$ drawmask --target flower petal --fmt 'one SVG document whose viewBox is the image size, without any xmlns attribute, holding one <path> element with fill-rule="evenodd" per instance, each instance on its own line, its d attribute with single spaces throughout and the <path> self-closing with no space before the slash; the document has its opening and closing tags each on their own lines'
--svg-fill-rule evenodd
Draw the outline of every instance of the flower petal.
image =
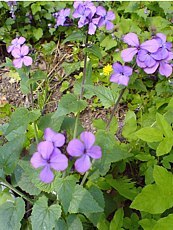
<svg viewBox="0 0 173 230">
<path fill-rule="evenodd" d="M 129 83 L 130 78 L 124 75 L 121 75 L 119 78 L 118 84 L 125 85 L 123 86 L 128 86 L 128 81 Z"/>
<path fill-rule="evenodd" d="M 162 43 L 165 43 L 166 41 L 166 35 L 162 33 L 157 33 L 156 36 L 160 38 L 162 41 Z"/>
<path fill-rule="evenodd" d="M 159 65 L 159 63 L 156 63 L 154 66 L 149 68 L 149 67 L 144 68 L 144 71 L 148 74 L 153 74 L 157 69 Z"/>
<path fill-rule="evenodd" d="M 94 26 L 94 23 L 90 23 L 89 26 L 88 34 L 92 35 L 95 34 L 96 28 L 97 28 L 95 24 Z"/>
<path fill-rule="evenodd" d="M 24 37 L 19 37 L 18 42 L 18 44 L 22 45 L 26 40 Z"/>
<path fill-rule="evenodd" d="M 39 152 L 35 152 L 37 153 L 34 153 L 30 160 L 31 163 L 34 168 L 38 168 L 46 165 L 47 163 L 47 161 L 43 159 L 40 153 Z"/>
<path fill-rule="evenodd" d="M 21 68 L 23 63 L 23 60 L 20 58 L 15 59 L 13 60 L 13 64 L 15 68 Z"/>
<path fill-rule="evenodd" d="M 133 69 L 131 67 L 127 66 L 123 66 L 123 74 L 128 77 L 132 75 Z"/>
<path fill-rule="evenodd" d="M 21 46 L 21 55 L 25 56 L 26 55 L 29 53 L 29 47 L 25 45 Z"/>
<path fill-rule="evenodd" d="M 139 41 L 138 36 L 134 33 L 130 33 L 126 34 L 123 38 L 123 41 L 129 45 L 131 46 L 138 47 L 139 45 Z"/>
<path fill-rule="evenodd" d="M 98 159 L 102 157 L 102 151 L 100 146 L 93 146 L 87 151 L 87 156 L 88 154 L 91 158 L 95 159 Z"/>
<path fill-rule="evenodd" d="M 52 154 L 54 147 L 52 143 L 48 141 L 43 141 L 39 143 L 37 147 L 38 152 L 40 153 L 43 159 L 48 160 L 49 160 L 51 154 Z"/>
<path fill-rule="evenodd" d="M 163 62 L 161 62 L 160 65 L 159 69 L 159 73 L 164 76 L 169 77 L 172 73 L 172 68 L 170 64 Z"/>
<path fill-rule="evenodd" d="M 123 60 L 123 61 L 128 62 L 132 61 L 132 60 L 136 53 L 137 55 L 138 51 L 137 48 L 128 48 L 126 49 L 125 49 L 121 52 L 121 56 Z"/>
<path fill-rule="evenodd" d="M 14 47 L 11 53 L 14 58 L 20 58 L 21 56 L 21 52 L 20 48 L 16 47 Z"/>
<path fill-rule="evenodd" d="M 110 78 L 110 82 L 113 82 L 118 84 L 120 76 L 122 75 L 118 73 L 119 74 L 113 73 L 115 74 L 112 74 Z"/>
<path fill-rule="evenodd" d="M 162 47 L 160 48 L 159 48 L 157 52 L 153 53 L 152 56 L 155 60 L 162 60 L 168 57 L 169 53 L 167 49 L 163 47 Z"/>
<path fill-rule="evenodd" d="M 66 156 L 62 154 L 61 155 L 61 151 L 59 149 L 55 148 L 51 156 L 50 161 L 50 167 L 57 171 L 64 171 L 68 166 L 68 160 Z"/>
<path fill-rule="evenodd" d="M 106 16 L 106 20 L 114 20 L 115 19 L 115 15 L 113 11 L 108 11 Z"/>
<path fill-rule="evenodd" d="M 78 157 L 82 155 L 83 155 L 84 151 L 85 147 L 84 149 L 84 145 L 80 140 L 76 139 L 74 139 L 70 141 L 67 147 L 67 151 L 70 156 Z"/>
<path fill-rule="evenodd" d="M 40 173 L 40 175 L 39 176 L 41 181 L 45 183 L 51 183 L 53 181 L 54 177 L 54 175 L 52 171 L 51 170 L 49 165 L 48 165 L 44 167 Z"/>
<path fill-rule="evenodd" d="M 102 6 L 98 6 L 96 10 L 96 14 L 102 16 L 103 18 L 106 14 L 106 11 L 104 7 Z"/>
<path fill-rule="evenodd" d="M 29 66 L 32 65 L 32 58 L 28 56 L 24 56 L 23 58 L 23 62 L 25 66 Z"/>
<path fill-rule="evenodd" d="M 113 67 L 114 73 L 118 74 L 123 72 L 123 67 L 120 63 L 116 62 L 115 62 L 112 67 Z"/>
<path fill-rule="evenodd" d="M 114 24 L 112 22 L 108 21 L 106 23 L 106 30 L 112 30 L 114 28 Z"/>
<path fill-rule="evenodd" d="M 80 173 L 84 173 L 90 169 L 91 165 L 90 157 L 85 154 L 86 155 L 84 155 L 75 161 L 75 167 L 76 171 L 78 171 Z"/>
<path fill-rule="evenodd" d="M 81 141 L 83 142 L 86 149 L 87 149 L 91 148 L 95 141 L 95 137 L 93 133 L 86 131 L 85 131 L 81 133 L 80 136 Z"/>
<path fill-rule="evenodd" d="M 146 50 L 152 53 L 156 52 L 160 46 L 159 42 L 155 39 L 150 39 L 152 40 L 148 40 L 141 44 L 140 48 L 141 46 L 141 48 Z"/>
</svg>

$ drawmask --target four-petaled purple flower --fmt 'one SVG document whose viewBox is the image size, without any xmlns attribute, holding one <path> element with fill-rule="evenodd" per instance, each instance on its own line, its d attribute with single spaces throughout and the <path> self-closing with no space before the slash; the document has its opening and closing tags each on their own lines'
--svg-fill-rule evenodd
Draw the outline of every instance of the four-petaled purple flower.
<svg viewBox="0 0 173 230">
<path fill-rule="evenodd" d="M 11 52 L 12 56 L 16 59 L 13 60 L 13 63 L 14 67 L 19 68 L 21 68 L 24 63 L 25 66 L 29 66 L 32 65 L 32 58 L 26 55 L 29 53 L 29 47 L 25 45 L 24 45 L 20 47 L 16 47 L 12 50 L 12 54 Z"/>
<path fill-rule="evenodd" d="M 97 159 L 101 158 L 102 154 L 102 152 L 100 146 L 96 146 L 94 145 L 95 141 L 95 136 L 91 132 L 83 131 L 80 136 L 80 140 L 76 139 L 71 140 L 68 145 L 67 147 L 67 151 L 70 156 L 74 157 L 78 157 L 78 158 L 75 162 L 75 169 L 80 173 L 84 173 L 89 170 L 91 166 L 91 162 L 90 158 Z"/>
<path fill-rule="evenodd" d="M 44 132 L 44 139 L 47 141 L 49 141 L 53 143 L 54 147 L 62 147 L 65 143 L 65 136 L 63 134 L 59 133 L 58 133 L 54 131 L 50 128 L 46 128 Z"/>
<path fill-rule="evenodd" d="M 18 37 L 20 38 L 16 38 L 12 40 L 11 45 L 7 48 L 7 52 L 10 53 L 11 53 L 13 49 L 17 47 L 20 48 L 21 44 L 22 46 L 26 40 L 24 37 Z"/>
<path fill-rule="evenodd" d="M 53 16 L 54 16 L 56 20 L 56 24 L 55 27 L 57 27 L 61 25 L 62 26 L 67 26 L 71 24 L 71 21 L 69 20 L 70 10 L 69 8 L 65 8 L 67 9 L 62 9 L 58 12 L 54 13 Z"/>
<path fill-rule="evenodd" d="M 105 8 L 101 6 L 98 6 L 96 12 L 96 14 L 100 16 L 100 19 L 98 23 L 98 27 L 100 27 L 105 26 L 107 30 L 112 30 L 114 28 L 114 24 L 111 21 L 115 19 L 115 13 L 114 15 L 113 11 L 110 11 L 106 12 Z"/>
<path fill-rule="evenodd" d="M 49 141 L 42 141 L 44 142 L 40 142 L 37 147 L 37 152 L 34 153 L 30 161 L 32 165 L 34 168 L 38 168 L 42 167 L 42 169 L 39 176 L 41 181 L 45 183 L 50 183 L 53 181 L 54 177 L 54 175 L 51 169 L 53 169 L 57 171 L 64 171 L 68 166 L 68 160 L 66 156 L 62 154 L 60 150 L 59 149 L 54 147 L 53 143 Z"/>
<path fill-rule="evenodd" d="M 131 67 L 127 66 L 124 66 L 117 62 L 113 64 L 113 71 L 114 71 L 110 78 L 110 81 L 121 85 L 127 86 L 130 79 L 129 77 L 132 75 L 132 71 L 133 71 Z"/>
<path fill-rule="evenodd" d="M 132 47 L 126 49 L 121 52 L 121 56 L 124 61 L 128 62 L 132 61 L 133 57 L 137 54 L 136 61 L 137 65 L 145 71 L 146 73 L 151 74 L 155 72 L 158 68 L 160 74 L 165 76 L 168 77 L 172 74 L 172 67 L 170 63 L 170 62 L 173 58 L 173 54 L 171 51 L 172 44 L 170 42 L 166 42 L 166 37 L 164 34 L 160 33 L 156 34 L 156 35 L 153 39 L 145 41 L 145 42 L 140 45 L 139 40 L 136 34 L 134 33 L 128 33 L 128 34 L 124 36 L 123 41 Z"/>
</svg>

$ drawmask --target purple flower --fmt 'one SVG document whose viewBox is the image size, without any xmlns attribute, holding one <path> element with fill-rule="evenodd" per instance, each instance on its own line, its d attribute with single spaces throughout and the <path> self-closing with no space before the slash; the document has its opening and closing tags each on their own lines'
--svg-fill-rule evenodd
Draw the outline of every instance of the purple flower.
<svg viewBox="0 0 173 230">
<path fill-rule="evenodd" d="M 94 145 L 95 141 L 95 136 L 91 132 L 83 131 L 80 136 L 80 140 L 76 139 L 71 140 L 68 145 L 67 147 L 67 151 L 70 156 L 74 157 L 78 157 L 78 158 L 75 162 L 75 169 L 80 173 L 84 173 L 89 170 L 91 166 L 91 162 L 90 158 L 97 159 L 101 158 L 102 154 L 101 148 L 98 146 L 96 146 Z"/>
<path fill-rule="evenodd" d="M 46 128 L 44 132 L 44 139 L 47 141 L 49 141 L 53 143 L 54 147 L 62 147 L 65 143 L 65 136 L 63 134 L 59 133 L 57 133 L 50 128 Z"/>
<path fill-rule="evenodd" d="M 110 11 L 106 12 L 105 8 L 101 6 L 98 6 L 97 9 L 96 14 L 100 16 L 100 21 L 99 19 L 98 27 L 100 27 L 105 26 L 107 30 L 112 30 L 114 28 L 114 24 L 111 21 L 115 19 L 115 13 L 114 15 L 113 11 Z"/>
<path fill-rule="evenodd" d="M 70 20 L 69 22 L 70 9 L 66 8 L 67 9 L 62 9 L 58 12 L 53 14 L 54 18 L 55 16 L 56 22 L 56 27 L 61 25 L 62 26 L 68 26 L 71 22 Z"/>
<path fill-rule="evenodd" d="M 29 47 L 25 45 L 21 46 L 19 49 L 19 47 L 15 47 L 12 51 L 12 55 L 15 59 L 13 61 L 13 65 L 17 68 L 21 68 L 24 63 L 25 66 L 29 66 L 32 65 L 32 58 L 26 55 L 29 53 Z"/>
<path fill-rule="evenodd" d="M 42 141 L 44 142 L 40 142 L 37 147 L 37 152 L 35 152 L 31 158 L 30 162 L 34 168 L 38 168 L 42 167 L 42 169 L 39 176 L 40 180 L 45 183 L 50 183 L 53 181 L 54 177 L 54 175 L 51 169 L 58 171 L 64 171 L 68 166 L 68 160 L 66 156 L 62 154 L 60 150 L 59 149 L 54 147 L 53 143 L 49 141 Z"/>
<path fill-rule="evenodd" d="M 132 75 L 132 71 L 133 71 L 131 67 L 127 66 L 124 66 L 117 62 L 113 64 L 113 69 L 114 73 L 111 75 L 110 80 L 112 82 L 122 85 L 127 86 L 130 78 L 128 78 Z"/>
<path fill-rule="evenodd" d="M 137 54 L 138 54 L 139 50 L 145 50 L 149 53 L 153 53 L 157 51 L 160 46 L 159 42 L 155 39 L 148 40 L 144 42 L 140 45 L 139 40 L 136 34 L 134 33 L 129 33 L 123 37 L 123 41 L 132 47 L 126 49 L 121 52 L 121 56 L 123 60 L 123 61 L 128 62 L 132 61 L 133 57 Z"/>
<path fill-rule="evenodd" d="M 11 44 L 8 48 L 7 51 L 8 53 L 12 52 L 13 49 L 17 47 L 20 48 L 20 45 L 25 44 L 23 43 L 27 40 L 23 37 L 18 37 L 20 38 L 16 38 L 12 40 Z"/>
</svg>

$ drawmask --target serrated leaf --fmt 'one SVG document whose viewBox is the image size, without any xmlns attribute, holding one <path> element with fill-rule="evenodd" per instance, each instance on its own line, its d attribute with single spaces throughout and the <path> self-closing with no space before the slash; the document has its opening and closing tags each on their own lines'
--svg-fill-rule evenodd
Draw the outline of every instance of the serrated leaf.
<svg viewBox="0 0 173 230">
<path fill-rule="evenodd" d="M 113 176 L 111 176 L 110 175 L 106 177 L 106 180 L 110 185 L 111 186 L 115 189 L 124 197 L 130 200 L 132 200 L 137 196 L 138 192 L 135 186 L 135 184 L 128 179 L 126 178 L 119 178 L 115 179 L 111 177 Z"/>
<path fill-rule="evenodd" d="M 36 201 L 33 207 L 31 217 L 32 229 L 35 230 L 42 229 L 47 230 L 51 230 L 55 227 L 56 221 L 60 218 L 61 214 L 61 208 L 59 204 L 54 204 L 50 206 L 48 206 L 48 200 L 46 197 L 42 196 Z"/>
<path fill-rule="evenodd" d="M 21 221 L 25 213 L 25 204 L 22 198 L 16 198 L 15 202 L 11 202 L 11 201 L 5 203 L 0 206 L 0 229 L 3 230 L 20 230 L 21 226 L 20 220 Z"/>
<path fill-rule="evenodd" d="M 80 220 L 78 216 L 71 214 L 73 215 L 69 215 L 66 220 L 67 222 L 68 230 L 83 230 L 82 222 Z"/>
<path fill-rule="evenodd" d="M 59 103 L 58 108 L 54 115 L 53 114 L 52 119 L 56 119 L 60 117 L 71 113 L 75 113 L 83 111 L 86 107 L 87 105 L 86 101 L 82 100 L 79 100 L 76 95 L 69 93 L 71 94 L 67 94 L 62 97 Z"/>
<path fill-rule="evenodd" d="M 20 155 L 21 152 L 23 148 L 23 145 L 25 140 L 25 136 L 21 135 L 23 136 L 19 136 L 11 141 L 7 143 L 2 146 L 0 146 L 0 168 L 2 168 L 7 175 L 11 174 L 14 170 L 18 162 Z"/>
<path fill-rule="evenodd" d="M 63 62 L 63 64 L 61 66 L 64 68 L 66 76 L 69 76 L 70 75 L 77 70 L 81 69 L 80 68 L 80 62 L 71 63 Z"/>
<path fill-rule="evenodd" d="M 140 194 L 138 194 L 134 200 L 131 205 L 131 208 L 137 209 L 138 210 L 147 212 L 153 214 L 159 214 L 172 207 L 173 207 L 173 175 L 164 168 L 160 166 L 156 166 L 154 167 L 153 176 L 156 183 L 145 186 L 142 190 Z"/>
<path fill-rule="evenodd" d="M 86 189 L 79 185 L 76 185 L 75 188 L 71 202 L 70 201 L 69 213 L 85 213 L 85 212 L 89 213 L 93 213 L 102 212 L 103 210 L 102 206 L 101 208 L 100 206 L 93 197 Z"/>
<path fill-rule="evenodd" d="M 114 105 L 117 97 L 118 96 L 118 92 L 115 91 L 111 89 L 104 86 L 99 86 L 85 85 L 85 88 L 89 91 L 90 91 L 98 97 L 102 103 L 102 105 L 106 108 L 108 108 Z"/>
<path fill-rule="evenodd" d="M 33 36 L 37 39 L 35 40 L 40 40 L 38 39 L 42 38 L 43 34 L 43 32 L 42 28 L 34 28 L 33 31 Z"/>
<path fill-rule="evenodd" d="M 31 179 L 24 173 L 23 173 L 19 182 L 18 181 L 18 186 L 24 191 L 30 194 L 31 195 L 39 195 L 41 191 L 37 188 L 35 186 L 31 181 Z"/>
<path fill-rule="evenodd" d="M 101 51 L 100 47 L 96 45 L 92 45 L 91 47 L 87 48 L 85 48 L 85 52 L 86 51 L 91 54 L 92 54 L 98 58 L 101 59 L 102 57 Z"/>
<path fill-rule="evenodd" d="M 110 224 L 110 230 L 116 230 L 114 229 L 118 230 L 121 230 L 121 228 L 123 224 L 123 220 L 124 212 L 122 208 L 119 208 L 115 213 L 113 218 Z"/>
<path fill-rule="evenodd" d="M 83 41 L 81 40 L 85 39 L 85 35 L 80 31 L 76 31 L 78 32 L 74 32 L 67 37 L 63 42 L 64 45 L 66 42 L 73 41 Z"/>
<path fill-rule="evenodd" d="M 58 198 L 59 198 L 61 202 L 65 213 L 67 214 L 70 203 L 72 199 L 73 193 L 74 192 L 77 180 L 75 177 L 75 176 L 70 175 L 72 176 L 68 176 L 65 178 L 61 178 L 57 179 L 56 183 L 55 184 L 55 188 L 54 186 L 56 193 L 57 191 Z"/>
<path fill-rule="evenodd" d="M 15 110 L 16 111 L 12 113 L 11 119 L 9 123 L 9 125 L 7 129 L 5 134 L 7 135 L 8 134 L 12 131 L 20 127 L 21 126 L 27 127 L 28 124 L 35 121 L 36 120 L 41 116 L 39 115 L 41 115 L 39 110 L 37 110 L 29 111 L 28 109 L 24 108 L 19 108 Z"/>
<path fill-rule="evenodd" d="M 149 127 L 145 127 L 141 129 L 136 132 L 135 134 L 138 138 L 144 140 L 142 141 L 151 142 L 158 142 L 162 141 L 163 137 L 163 133 L 158 129 Z"/>
<path fill-rule="evenodd" d="M 102 40 L 101 44 L 100 42 L 100 46 L 105 48 L 105 51 L 110 50 L 112 48 L 117 46 L 117 41 L 115 40 L 113 40 L 112 36 L 107 36 L 103 39 L 105 40 Z"/>
</svg>

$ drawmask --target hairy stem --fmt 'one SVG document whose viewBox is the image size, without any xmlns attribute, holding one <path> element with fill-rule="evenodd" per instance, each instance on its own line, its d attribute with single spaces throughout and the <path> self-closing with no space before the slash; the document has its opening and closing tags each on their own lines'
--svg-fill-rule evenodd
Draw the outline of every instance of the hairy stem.
<svg viewBox="0 0 173 230">
<path fill-rule="evenodd" d="M 2 181 L 3 185 L 6 187 L 7 187 L 14 192 L 20 196 L 24 199 L 32 204 L 34 204 L 34 201 L 21 192 L 15 188 L 9 183 L 6 181 Z"/>
<path fill-rule="evenodd" d="M 106 131 L 108 131 L 110 127 L 110 125 L 116 110 L 119 103 L 123 95 L 126 88 L 123 88 L 121 91 L 119 96 L 114 106 L 110 117 L 107 123 L 106 127 Z"/>
</svg>

